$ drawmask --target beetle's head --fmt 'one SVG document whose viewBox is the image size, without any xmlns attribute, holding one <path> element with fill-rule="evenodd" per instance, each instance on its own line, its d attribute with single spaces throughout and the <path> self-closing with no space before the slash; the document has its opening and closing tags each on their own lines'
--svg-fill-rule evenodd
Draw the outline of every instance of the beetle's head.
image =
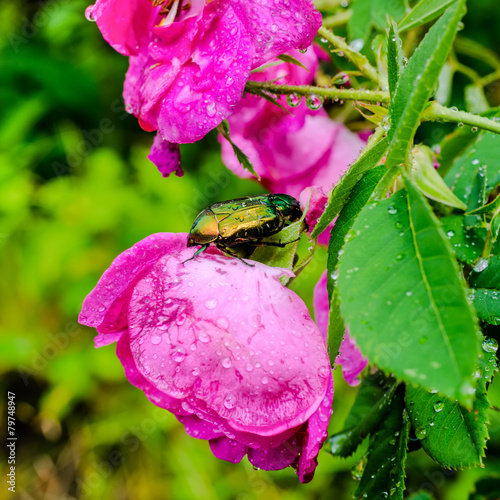
<svg viewBox="0 0 500 500">
<path fill-rule="evenodd" d="M 202 245 L 207 245 L 213 242 L 218 238 L 219 234 L 218 221 L 212 211 L 207 209 L 200 213 L 195 220 L 189 234 L 187 244 L 188 247 Z"/>
<path fill-rule="evenodd" d="M 274 194 L 271 195 L 273 203 L 278 210 L 285 216 L 288 221 L 293 222 L 298 221 L 302 217 L 303 213 L 298 200 L 293 197 L 289 195 L 283 194 Z"/>
</svg>

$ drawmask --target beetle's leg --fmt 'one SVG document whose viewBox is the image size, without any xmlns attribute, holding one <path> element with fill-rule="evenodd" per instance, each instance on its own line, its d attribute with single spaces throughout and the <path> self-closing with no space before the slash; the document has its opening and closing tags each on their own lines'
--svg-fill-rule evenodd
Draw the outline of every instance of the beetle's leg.
<svg viewBox="0 0 500 500">
<path fill-rule="evenodd" d="M 245 244 L 255 246 L 273 246 L 283 248 L 287 245 L 291 243 L 293 243 L 299 241 L 300 237 L 293 240 L 287 242 L 281 243 L 283 242 L 274 242 L 254 241 L 246 241 Z"/>
<path fill-rule="evenodd" d="M 182 262 L 183 265 L 187 262 L 194 259 L 194 258 L 200 254 L 207 248 L 208 248 L 208 244 L 206 245 L 202 245 L 201 248 L 198 249 L 192 257 Z"/>
<path fill-rule="evenodd" d="M 235 253 L 228 248 L 230 247 L 224 246 L 225 247 L 217 245 L 216 246 L 225 253 L 233 257 L 235 257 L 242 262 L 247 265 L 251 267 L 254 267 L 254 265 L 250 264 L 244 260 L 239 256 Z"/>
</svg>

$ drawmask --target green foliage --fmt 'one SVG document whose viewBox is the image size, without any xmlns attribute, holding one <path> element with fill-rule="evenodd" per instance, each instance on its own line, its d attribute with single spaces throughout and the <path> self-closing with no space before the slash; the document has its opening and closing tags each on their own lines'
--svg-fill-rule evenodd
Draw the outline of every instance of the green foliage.
<svg viewBox="0 0 500 500">
<path fill-rule="evenodd" d="M 496 351 L 498 346 L 495 340 L 484 339 L 483 344 L 483 351 L 480 357 L 480 365 L 476 376 L 477 380 L 474 403 L 472 409 L 468 411 L 457 402 L 444 397 L 436 392 L 428 393 L 421 387 L 407 386 L 406 403 L 416 434 L 426 452 L 437 462 L 444 467 L 457 469 L 482 465 L 488 434 L 486 426 L 488 419 L 487 411 L 490 407 L 486 394 L 488 384 L 497 370 Z"/>
<path fill-rule="evenodd" d="M 343 457 L 347 457 L 353 454 L 363 441 L 378 428 L 388 412 L 397 386 L 395 379 L 391 377 L 387 377 L 380 371 L 368 374 L 363 380 L 360 387 L 354 404 L 344 424 L 344 429 L 338 433 L 330 437 L 328 441 L 331 454 Z"/>
<path fill-rule="evenodd" d="M 387 167 L 393 167 L 404 163 L 422 113 L 437 81 L 440 72 L 448 56 L 460 21 L 464 13 L 465 0 L 457 0 L 441 17 L 426 35 L 412 56 L 402 73 L 390 106 L 390 117 L 391 127 L 389 131 L 390 143 L 386 161 Z"/>
<path fill-rule="evenodd" d="M 366 206 L 354 223 L 340 260 L 338 283 L 342 314 L 362 351 L 369 359 L 380 367 L 407 381 L 421 384 L 430 389 L 435 388 L 464 402 L 468 400 L 478 345 L 475 318 L 467 301 L 465 289 L 448 241 L 430 208 L 411 182 L 407 182 L 407 192 L 401 191 L 387 200 Z M 378 331 L 384 331 L 383 337 L 373 335 Z"/>
</svg>

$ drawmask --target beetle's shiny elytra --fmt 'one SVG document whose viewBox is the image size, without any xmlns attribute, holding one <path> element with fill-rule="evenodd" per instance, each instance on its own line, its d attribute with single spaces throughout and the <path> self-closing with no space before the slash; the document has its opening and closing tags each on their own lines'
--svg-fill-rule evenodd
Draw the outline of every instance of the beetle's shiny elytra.
<svg viewBox="0 0 500 500">
<path fill-rule="evenodd" d="M 187 246 L 202 246 L 194 255 L 193 258 L 204 250 L 210 243 L 214 243 L 218 248 L 230 255 L 236 255 L 230 248 L 242 245 L 260 246 L 269 245 L 283 247 L 290 242 L 283 243 L 262 241 L 263 239 L 279 232 L 288 224 L 298 221 L 303 215 L 298 200 L 286 194 L 271 194 L 240 198 L 213 204 L 201 212 L 195 219 L 188 238 Z"/>
</svg>

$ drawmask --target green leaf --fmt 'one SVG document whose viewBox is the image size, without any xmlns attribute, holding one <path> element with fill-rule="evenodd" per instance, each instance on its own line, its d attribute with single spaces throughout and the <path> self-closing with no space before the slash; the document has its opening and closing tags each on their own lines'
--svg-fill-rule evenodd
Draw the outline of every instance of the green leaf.
<svg viewBox="0 0 500 500">
<path fill-rule="evenodd" d="M 486 193 L 488 193 L 500 183 L 500 169 L 498 161 L 498 152 L 500 149 L 500 135 L 489 132 L 484 133 L 476 133 L 476 139 L 459 158 L 454 161 L 444 178 L 446 182 L 454 191 L 457 196 L 467 203 L 467 199 L 463 198 L 459 193 L 467 191 L 467 186 L 471 184 L 472 180 L 477 174 L 481 166 L 485 167 L 487 180 Z M 460 133 L 456 140 L 466 142 L 473 134 L 462 137 Z M 477 208 L 483 204 L 481 204 L 473 208 Z M 498 114 L 498 109 L 494 114 Z"/>
<path fill-rule="evenodd" d="M 475 492 L 469 496 L 469 500 L 498 500 L 500 497 L 500 478 L 496 476 L 492 476 L 483 478 L 477 481 L 475 485 Z"/>
<path fill-rule="evenodd" d="M 413 159 L 411 172 L 412 180 L 422 193 L 429 198 L 449 206 L 463 210 L 467 210 L 467 205 L 454 195 L 454 194 L 439 175 L 434 166 L 432 151 L 427 146 L 418 145 L 413 149 L 412 154 Z"/>
<path fill-rule="evenodd" d="M 352 14 L 347 24 L 348 36 L 350 41 L 358 39 L 365 41 L 368 39 L 371 29 L 371 0 L 353 0 L 352 7 Z"/>
<path fill-rule="evenodd" d="M 337 282 L 343 316 L 360 349 L 374 364 L 404 380 L 421 384 L 430 389 L 437 389 L 451 397 L 468 400 L 478 350 L 477 321 L 473 310 L 467 299 L 465 284 L 462 279 L 450 245 L 437 220 L 423 197 L 411 182 L 407 181 L 407 188 L 384 200 L 365 206 L 347 236 L 347 241 L 338 266 L 339 274 Z"/>
<path fill-rule="evenodd" d="M 406 404 L 413 425 L 425 451 L 437 462 L 444 467 L 456 469 L 481 465 L 488 436 L 487 430 L 489 402 L 487 398 L 487 386 L 497 368 L 495 353 L 498 347 L 495 340 L 485 339 L 479 361 L 478 380 L 472 410 L 468 411 L 457 402 L 446 398 L 436 393 L 429 393 L 421 387 L 408 386 L 406 394 Z"/>
<path fill-rule="evenodd" d="M 381 30 L 385 29 L 387 25 L 387 17 L 392 18 L 396 21 L 399 21 L 405 13 L 406 8 L 404 0 L 394 0 L 389 2 L 386 0 L 371 0 L 371 17 L 373 24 Z"/>
<path fill-rule="evenodd" d="M 419 492 L 415 493 L 408 497 L 408 500 L 433 500 L 434 497 L 433 497 L 428 493 L 424 491 Z"/>
<path fill-rule="evenodd" d="M 462 262 L 473 264 L 481 255 L 485 243 L 486 229 L 476 228 L 465 228 L 465 217 L 462 215 L 452 215 L 441 219 L 443 230 L 448 237 L 457 259 Z"/>
<path fill-rule="evenodd" d="M 466 213 L 468 214 L 466 215 L 488 214 L 492 214 L 496 212 L 500 209 L 500 195 L 498 195 L 493 201 L 476 209 Z"/>
<path fill-rule="evenodd" d="M 390 106 L 391 126 L 389 133 L 390 143 L 386 161 L 387 168 L 404 163 L 416 130 L 419 124 L 420 117 L 434 88 L 438 81 L 438 77 L 451 49 L 458 25 L 464 12 L 465 0 L 457 0 L 441 17 L 429 31 L 415 51 L 401 75 L 396 91 Z"/>
<path fill-rule="evenodd" d="M 293 57 L 287 54 L 283 54 L 277 57 L 277 58 L 284 62 L 292 64 L 300 67 L 306 70 L 306 72 L 310 70 L 300 62 L 300 61 Z"/>
<path fill-rule="evenodd" d="M 368 201 L 375 188 L 380 180 L 384 175 L 386 171 L 385 167 L 382 165 L 366 172 L 353 188 L 331 231 L 328 249 L 328 260 L 327 265 L 328 273 L 327 286 L 330 297 L 334 286 L 334 281 L 335 271 L 338 261 L 339 254 L 344 244 L 345 237 L 351 228 L 354 221 Z"/>
<path fill-rule="evenodd" d="M 499 211 L 492 219 L 490 223 L 490 225 L 492 236 L 492 241 L 494 244 L 497 240 L 500 234 L 500 213 Z"/>
<path fill-rule="evenodd" d="M 399 29 L 401 32 L 416 27 L 433 20 L 439 16 L 446 8 L 452 4 L 454 0 L 421 0 L 399 23 Z"/>
<path fill-rule="evenodd" d="M 471 298 L 473 298 L 473 303 L 479 319 L 493 325 L 500 325 L 500 291 L 480 288 L 480 289 L 471 289 Z"/>
<path fill-rule="evenodd" d="M 361 178 L 363 174 L 378 164 L 386 152 L 388 146 L 388 142 L 385 137 L 370 148 L 365 150 L 333 189 L 328 200 L 328 206 L 321 216 L 311 235 L 314 239 L 322 233 L 338 214 L 345 204 L 348 197 L 356 184 Z"/>
<path fill-rule="evenodd" d="M 402 392 L 395 397 L 390 406 L 389 411 L 376 432 L 370 439 L 369 449 L 367 455 L 367 461 L 358 487 L 355 493 L 356 498 L 385 499 L 403 500 L 406 454 L 410 424 L 408 415 L 404 407 L 404 397 Z"/>
<path fill-rule="evenodd" d="M 391 19 L 388 35 L 387 44 L 388 42 L 387 51 L 388 77 L 389 91 L 391 96 L 394 95 L 399 77 L 402 70 L 403 62 L 402 43 L 399 35 L 398 28 L 395 22 Z"/>
<path fill-rule="evenodd" d="M 363 380 L 361 384 L 354 404 L 347 418 L 342 431 L 330 437 L 327 442 L 330 447 L 330 452 L 334 455 L 342 457 L 348 457 L 353 454 L 366 437 L 374 431 L 385 417 L 387 413 L 397 387 L 397 384 L 394 378 L 385 376 L 380 370 L 376 372 L 368 374 Z"/>
<path fill-rule="evenodd" d="M 335 363 L 345 332 L 345 326 L 344 321 L 341 315 L 340 304 L 338 298 L 338 292 L 335 288 L 332 295 L 331 294 L 328 325 L 327 334 L 327 348 L 332 368 L 334 368 Z"/>
<path fill-rule="evenodd" d="M 263 263 L 272 267 L 280 267 L 292 270 L 293 268 L 295 257 L 302 226 L 302 221 L 298 221 L 286 227 L 278 233 L 265 239 L 265 242 L 275 242 L 280 243 L 291 242 L 282 248 L 274 246 L 261 246 L 256 248 L 251 255 L 250 259 Z M 287 284 L 291 277 L 283 277 L 280 279 L 283 284 Z"/>
<path fill-rule="evenodd" d="M 471 84 L 466 86 L 464 90 L 466 107 L 469 112 L 478 114 L 488 110 L 489 108 L 489 104 L 485 96 L 483 86 L 479 84 Z"/>
<path fill-rule="evenodd" d="M 358 112 L 364 116 L 368 120 L 377 125 L 382 124 L 388 113 L 387 108 L 381 106 L 370 104 L 359 102 L 357 108 Z M 364 108 L 371 112 L 371 116 L 365 113 L 360 109 L 360 107 Z"/>
<path fill-rule="evenodd" d="M 469 276 L 469 282 L 472 288 L 500 289 L 500 256 L 492 256 L 489 260 L 481 259 L 474 267 Z"/>
<path fill-rule="evenodd" d="M 243 151 L 230 139 L 229 124 L 225 119 L 217 128 L 223 137 L 229 142 L 232 147 L 235 154 L 239 162 L 243 167 L 243 168 L 249 172 L 259 180 L 260 180 L 260 176 L 256 172 L 252 164 L 249 159 Z"/>
</svg>

